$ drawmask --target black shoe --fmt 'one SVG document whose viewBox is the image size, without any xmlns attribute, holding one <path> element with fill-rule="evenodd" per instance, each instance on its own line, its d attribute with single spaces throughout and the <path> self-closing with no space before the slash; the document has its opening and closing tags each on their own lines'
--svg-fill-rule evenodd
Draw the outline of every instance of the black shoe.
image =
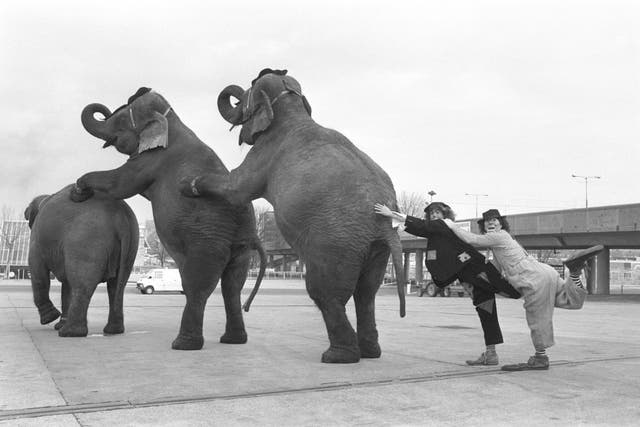
<svg viewBox="0 0 640 427">
<path fill-rule="evenodd" d="M 604 245 L 597 245 L 586 249 L 578 251 L 574 254 L 565 260 L 564 263 L 569 270 L 570 274 L 580 274 L 581 270 L 584 268 L 586 261 L 595 256 L 599 253 L 604 250 Z"/>
</svg>

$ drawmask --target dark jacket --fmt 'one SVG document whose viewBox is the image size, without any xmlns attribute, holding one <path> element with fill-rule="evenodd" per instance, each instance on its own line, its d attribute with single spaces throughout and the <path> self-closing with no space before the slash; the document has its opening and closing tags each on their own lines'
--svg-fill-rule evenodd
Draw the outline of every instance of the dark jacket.
<svg viewBox="0 0 640 427">
<path fill-rule="evenodd" d="M 425 264 L 432 277 L 434 283 L 440 287 L 444 287 L 454 281 L 461 270 L 470 263 L 485 265 L 485 257 L 469 244 L 463 241 L 441 220 L 426 220 L 410 216 L 407 216 L 405 223 L 405 231 L 413 235 L 427 238 L 427 249 L 425 257 Z"/>
</svg>

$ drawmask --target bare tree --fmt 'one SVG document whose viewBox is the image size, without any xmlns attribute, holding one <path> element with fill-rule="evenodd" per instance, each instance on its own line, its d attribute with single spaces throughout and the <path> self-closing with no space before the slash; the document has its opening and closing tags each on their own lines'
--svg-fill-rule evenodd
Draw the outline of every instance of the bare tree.
<svg viewBox="0 0 640 427">
<path fill-rule="evenodd" d="M 26 222 L 22 222 L 15 212 L 14 208 L 4 205 L 3 204 L 1 213 L 2 215 L 2 225 L 0 231 L 0 237 L 2 248 L 7 248 L 7 256 L 5 264 L 5 269 L 4 273 L 5 279 L 9 278 L 11 263 L 15 246 L 16 243 L 23 234 L 25 234 L 28 227 Z M 21 222 L 15 222 L 16 220 Z"/>
<path fill-rule="evenodd" d="M 147 244 L 148 248 L 148 254 L 157 258 L 160 263 L 160 267 L 164 268 L 167 256 L 168 255 L 164 246 L 160 240 L 154 227 L 152 228 L 147 226 L 145 231 L 145 240 Z"/>
<path fill-rule="evenodd" d="M 426 200 L 426 195 L 422 195 L 418 193 L 409 193 L 403 190 L 399 195 L 397 199 L 398 207 L 399 211 L 408 215 L 419 217 L 423 217 L 424 213 L 424 209 L 426 206 L 427 198 Z"/>
</svg>

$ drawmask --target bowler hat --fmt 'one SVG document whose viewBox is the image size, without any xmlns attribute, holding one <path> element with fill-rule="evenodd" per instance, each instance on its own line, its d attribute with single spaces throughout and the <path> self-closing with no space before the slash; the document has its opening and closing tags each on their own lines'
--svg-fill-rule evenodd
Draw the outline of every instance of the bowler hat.
<svg viewBox="0 0 640 427">
<path fill-rule="evenodd" d="M 493 218 L 504 218 L 507 216 L 502 216 L 498 210 L 496 209 L 490 209 L 487 211 L 483 212 L 482 217 L 483 215 L 482 219 L 478 220 L 478 224 L 480 224 L 484 222 Z"/>
</svg>

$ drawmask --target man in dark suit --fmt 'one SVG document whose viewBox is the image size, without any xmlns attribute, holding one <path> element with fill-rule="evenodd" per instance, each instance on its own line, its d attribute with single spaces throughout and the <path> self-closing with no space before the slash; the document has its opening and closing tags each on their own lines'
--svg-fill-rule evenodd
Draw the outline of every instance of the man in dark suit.
<svg viewBox="0 0 640 427">
<path fill-rule="evenodd" d="M 425 208 L 425 220 L 393 211 L 381 204 L 375 204 L 375 212 L 404 223 L 405 231 L 414 235 L 427 238 L 425 264 L 435 284 L 442 288 L 457 280 L 472 287 L 471 296 L 483 330 L 486 349 L 478 359 L 465 361 L 470 365 L 498 365 L 498 357 L 494 346 L 504 342 L 498 320 L 495 299 L 495 294 L 516 299 L 521 297 L 520 293 L 507 282 L 493 264 L 489 262 L 474 248 L 457 237 L 442 219 L 455 219 L 455 215 L 449 206 L 440 202 L 433 202 Z"/>
</svg>

